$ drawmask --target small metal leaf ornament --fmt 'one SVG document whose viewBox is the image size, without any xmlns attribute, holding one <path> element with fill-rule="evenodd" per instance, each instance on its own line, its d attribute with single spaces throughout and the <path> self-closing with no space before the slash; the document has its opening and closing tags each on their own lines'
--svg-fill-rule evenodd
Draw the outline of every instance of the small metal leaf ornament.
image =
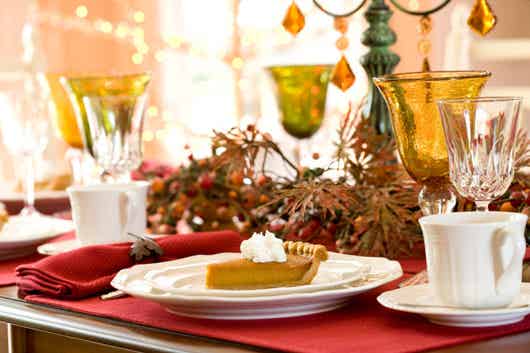
<svg viewBox="0 0 530 353">
<path fill-rule="evenodd" d="M 146 236 L 142 235 L 138 235 L 131 233 L 127 233 L 136 239 L 131 246 L 131 251 L 130 249 L 129 255 L 135 262 L 139 262 L 149 257 L 158 257 L 163 255 L 163 249 L 152 239 Z"/>
</svg>

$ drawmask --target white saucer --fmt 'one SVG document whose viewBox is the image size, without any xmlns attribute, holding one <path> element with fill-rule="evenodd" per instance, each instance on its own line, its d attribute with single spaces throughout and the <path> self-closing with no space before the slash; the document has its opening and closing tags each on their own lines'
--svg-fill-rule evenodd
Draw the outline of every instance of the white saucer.
<svg viewBox="0 0 530 353">
<path fill-rule="evenodd" d="M 522 321 L 526 315 L 530 314 L 530 283 L 522 283 L 520 294 L 509 307 L 496 309 L 486 309 L 476 310 L 460 308 L 446 307 L 437 304 L 431 294 L 427 284 L 409 286 L 382 293 L 377 299 L 380 304 L 386 307 L 394 310 L 422 315 L 433 323 L 446 326 L 467 327 L 486 327 L 506 325 Z"/>
<path fill-rule="evenodd" d="M 330 261 L 356 262 L 368 267 L 370 271 L 365 277 L 354 282 L 336 287 L 308 292 L 299 292 L 291 286 L 285 293 L 268 295 L 260 295 L 258 290 L 254 296 L 222 296 L 205 289 L 203 295 L 186 295 L 178 294 L 157 288 L 145 278 L 147 273 L 151 270 L 165 266 L 171 266 L 174 261 L 162 263 L 135 266 L 121 271 L 116 275 L 111 284 L 117 289 L 121 290 L 130 295 L 159 303 L 172 313 L 190 317 L 221 320 L 247 320 L 280 318 L 302 316 L 333 310 L 351 303 L 355 296 L 389 282 L 401 276 L 403 272 L 398 262 L 376 257 L 363 257 L 334 253 L 330 253 Z M 184 259 L 178 260 L 181 264 L 187 261 L 193 262 L 199 256 L 195 256 Z M 203 260 L 209 256 L 201 256 Z M 183 272 L 187 272 L 186 268 L 182 268 Z"/>
<path fill-rule="evenodd" d="M 0 232 L 0 260 L 4 260 L 19 257 L 30 255 L 36 251 L 37 246 L 61 234 L 71 231 L 74 227 L 72 221 L 46 216 L 31 216 L 27 217 L 17 216 L 11 216 Z"/>
</svg>

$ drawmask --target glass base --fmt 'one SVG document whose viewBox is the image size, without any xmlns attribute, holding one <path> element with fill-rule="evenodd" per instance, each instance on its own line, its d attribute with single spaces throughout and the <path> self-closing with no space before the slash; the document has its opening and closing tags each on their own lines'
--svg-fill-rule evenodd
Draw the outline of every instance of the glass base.
<svg viewBox="0 0 530 353">
<path fill-rule="evenodd" d="M 447 184 L 442 184 L 440 185 L 424 185 L 421 190 L 418 196 L 419 205 L 424 215 L 429 215 L 451 213 L 456 204 L 456 197 L 455 195 Z"/>
<path fill-rule="evenodd" d="M 29 206 L 25 206 L 19 213 L 19 216 L 26 217 L 39 217 L 43 215 L 33 206 L 27 205 Z"/>
</svg>

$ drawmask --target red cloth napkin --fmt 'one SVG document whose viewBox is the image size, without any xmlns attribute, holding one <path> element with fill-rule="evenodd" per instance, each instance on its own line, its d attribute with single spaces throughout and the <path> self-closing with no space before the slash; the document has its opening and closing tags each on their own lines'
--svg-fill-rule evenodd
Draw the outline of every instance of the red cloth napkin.
<svg viewBox="0 0 530 353">
<path fill-rule="evenodd" d="M 0 287 L 14 285 L 16 282 L 16 278 L 15 269 L 19 266 L 23 264 L 33 263 L 45 257 L 46 256 L 36 253 L 24 257 L 6 260 L 2 260 L 0 257 Z M 65 233 L 67 234 L 60 235 L 47 242 L 48 243 L 59 242 L 73 239 L 74 237 L 72 233 Z"/>
<path fill-rule="evenodd" d="M 22 265 L 16 268 L 17 283 L 20 297 L 24 297 L 30 294 L 35 294 L 64 299 L 78 299 L 94 295 L 111 289 L 110 283 L 112 279 L 119 270 L 130 267 L 135 264 L 129 255 L 131 243 L 89 246 L 43 259 L 35 263 Z M 163 248 L 165 254 L 158 260 L 165 261 L 200 254 L 211 254 L 221 252 L 238 252 L 241 239 L 240 235 L 232 231 L 220 231 L 168 236 L 157 240 L 158 244 Z"/>
</svg>

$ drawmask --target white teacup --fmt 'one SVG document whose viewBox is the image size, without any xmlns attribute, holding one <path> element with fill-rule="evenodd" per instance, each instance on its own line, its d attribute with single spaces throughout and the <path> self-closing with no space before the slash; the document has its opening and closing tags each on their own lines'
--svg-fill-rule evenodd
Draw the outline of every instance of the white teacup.
<svg viewBox="0 0 530 353">
<path fill-rule="evenodd" d="M 146 226 L 146 199 L 149 183 L 145 182 L 134 182 L 118 184 L 103 184 L 83 186 L 74 186 L 67 189 L 69 195 L 78 242 L 83 245 L 105 244 L 130 241 L 134 240 L 126 233 L 144 234 Z"/>
<path fill-rule="evenodd" d="M 441 304 L 476 309 L 495 308 L 508 306 L 519 293 L 522 277 L 522 262 L 526 247 L 524 235 L 527 219 L 527 215 L 507 212 L 457 212 L 447 214 L 426 216 L 419 220 L 423 233 L 425 244 L 429 282 L 433 294 Z"/>
</svg>

